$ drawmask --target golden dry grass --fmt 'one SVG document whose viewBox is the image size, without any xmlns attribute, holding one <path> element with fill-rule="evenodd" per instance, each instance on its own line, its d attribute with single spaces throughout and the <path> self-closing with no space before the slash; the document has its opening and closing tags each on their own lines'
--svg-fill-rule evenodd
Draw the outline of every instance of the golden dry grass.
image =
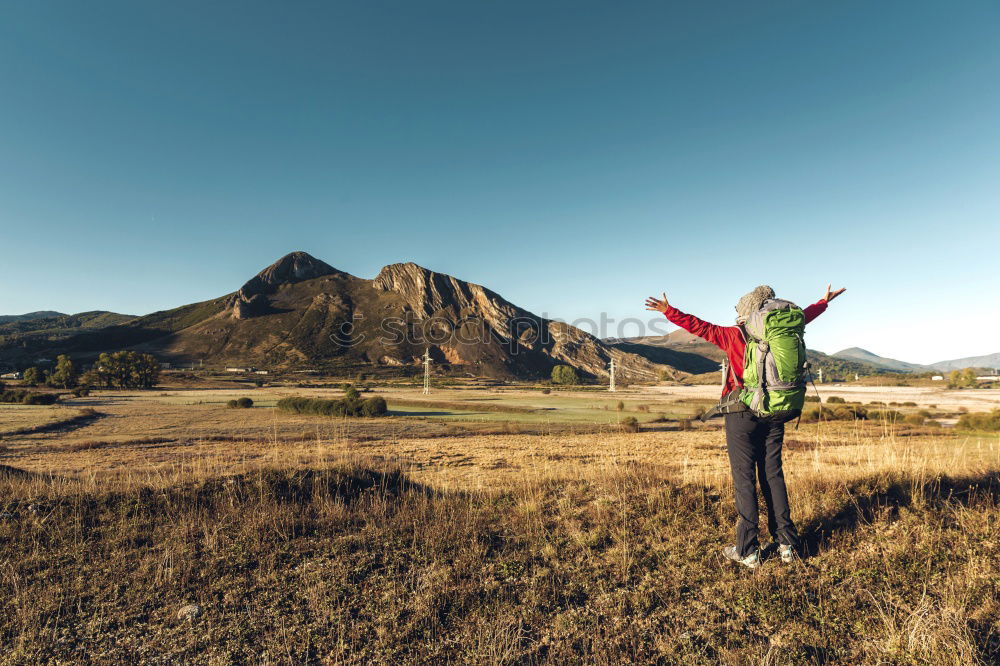
<svg viewBox="0 0 1000 666">
<path fill-rule="evenodd" d="M 793 508 L 810 557 L 790 569 L 772 561 L 753 574 L 722 561 L 717 550 L 731 539 L 734 513 L 723 436 L 716 428 L 680 431 L 671 422 L 637 434 L 551 430 L 489 434 L 456 424 L 399 417 L 367 420 L 290 416 L 269 409 L 227 410 L 218 404 L 150 395 L 102 395 L 89 400 L 104 416 L 69 431 L 26 435 L 4 441 L 0 581 L 5 614 L 0 622 L 1 663 L 717 663 L 992 664 L 1000 657 L 1000 581 L 996 535 L 1000 522 L 1000 439 L 879 422 L 814 424 L 788 431 L 785 458 Z M 183 603 L 200 603 L 204 614 L 190 622 L 174 616 Z"/>
<path fill-rule="evenodd" d="M 75 414 L 77 410 L 62 406 L 31 406 L 16 404 L 0 404 L 0 436 L 26 429 L 41 426 L 58 421 L 65 418 L 69 415 Z"/>
</svg>

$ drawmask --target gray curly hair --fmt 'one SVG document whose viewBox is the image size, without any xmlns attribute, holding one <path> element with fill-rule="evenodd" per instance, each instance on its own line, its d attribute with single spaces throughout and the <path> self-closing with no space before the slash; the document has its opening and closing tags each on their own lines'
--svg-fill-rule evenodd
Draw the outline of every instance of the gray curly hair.
<svg viewBox="0 0 1000 666">
<path fill-rule="evenodd" d="M 736 305 L 737 316 L 736 320 L 737 324 L 744 324 L 750 314 L 758 310 L 764 301 L 775 297 L 775 292 L 769 285 L 762 285 L 757 287 L 752 291 L 741 297 Z"/>
</svg>

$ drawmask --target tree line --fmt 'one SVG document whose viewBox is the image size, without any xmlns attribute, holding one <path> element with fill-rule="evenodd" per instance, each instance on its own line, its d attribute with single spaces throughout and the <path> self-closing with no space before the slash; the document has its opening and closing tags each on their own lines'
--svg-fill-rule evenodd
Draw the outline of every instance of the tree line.
<svg viewBox="0 0 1000 666">
<path fill-rule="evenodd" d="M 952 370 L 948 375 L 948 384 L 949 388 L 975 387 L 978 386 L 977 371 L 972 368 L 966 368 L 963 370 Z"/>
<path fill-rule="evenodd" d="M 149 388 L 155 385 L 159 378 L 160 364 L 152 354 L 141 354 L 133 351 L 103 352 L 90 369 L 80 374 L 77 367 L 67 355 L 58 355 L 54 370 L 43 370 L 37 367 L 30 367 L 24 372 L 23 380 L 26 385 L 35 386 L 42 384 L 66 389 L 79 388 L 121 388 L 126 389 Z"/>
</svg>

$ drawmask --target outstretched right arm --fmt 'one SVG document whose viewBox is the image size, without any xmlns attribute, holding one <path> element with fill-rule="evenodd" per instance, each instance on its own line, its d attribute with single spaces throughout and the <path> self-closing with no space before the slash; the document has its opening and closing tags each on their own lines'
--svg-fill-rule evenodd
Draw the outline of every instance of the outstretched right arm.
<svg viewBox="0 0 1000 666">
<path fill-rule="evenodd" d="M 662 300 L 649 297 L 646 301 L 646 309 L 663 313 L 672 323 L 697 336 L 725 350 L 732 346 L 734 338 L 741 338 L 741 334 L 738 328 L 734 326 L 724 327 L 707 322 L 693 315 L 685 313 L 670 305 L 664 292 Z"/>
</svg>

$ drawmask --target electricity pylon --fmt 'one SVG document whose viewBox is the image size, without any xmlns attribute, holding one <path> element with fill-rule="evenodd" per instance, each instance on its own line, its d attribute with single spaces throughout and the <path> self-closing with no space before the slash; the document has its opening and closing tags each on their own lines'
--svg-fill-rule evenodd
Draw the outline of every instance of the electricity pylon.
<svg viewBox="0 0 1000 666">
<path fill-rule="evenodd" d="M 423 394 L 429 394 L 430 386 L 430 372 L 431 358 L 429 354 L 429 348 L 426 349 L 424 357 L 424 377 Z"/>
</svg>

